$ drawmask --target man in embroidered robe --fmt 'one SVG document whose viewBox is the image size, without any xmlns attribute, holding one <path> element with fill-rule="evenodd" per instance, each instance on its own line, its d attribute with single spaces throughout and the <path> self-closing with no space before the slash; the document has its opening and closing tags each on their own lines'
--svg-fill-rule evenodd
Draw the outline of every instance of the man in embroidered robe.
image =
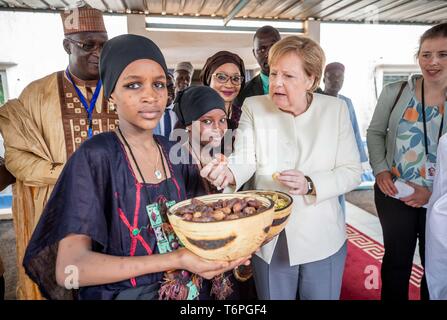
<svg viewBox="0 0 447 320">
<path fill-rule="evenodd" d="M 6 168 L 17 178 L 13 190 L 13 218 L 16 235 L 18 272 L 17 299 L 41 299 L 42 297 L 37 287 L 26 275 L 22 266 L 23 257 L 29 240 L 55 184 L 68 158 L 81 144 L 91 136 L 106 131 L 114 130 L 118 123 L 117 116 L 103 97 L 98 68 L 99 56 L 103 45 L 108 39 L 101 11 L 86 6 L 61 13 L 64 30 L 63 46 L 68 55 L 69 61 L 67 70 L 54 73 L 33 82 L 25 88 L 18 99 L 11 100 L 0 108 L 0 130 L 4 139 Z M 78 192 L 88 192 L 89 185 L 83 190 Z"/>
</svg>

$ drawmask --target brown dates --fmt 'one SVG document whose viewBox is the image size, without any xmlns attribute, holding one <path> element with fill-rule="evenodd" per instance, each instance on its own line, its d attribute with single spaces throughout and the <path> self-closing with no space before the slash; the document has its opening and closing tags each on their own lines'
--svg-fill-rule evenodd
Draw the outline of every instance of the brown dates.
<svg viewBox="0 0 447 320">
<path fill-rule="evenodd" d="M 191 199 L 191 204 L 179 208 L 175 213 L 178 216 L 182 217 L 182 220 L 196 222 L 208 222 L 229 220 L 233 220 L 257 214 L 266 210 L 267 208 L 259 200 L 249 197 L 244 198 L 233 198 L 226 200 L 220 200 L 210 203 L 206 203 L 195 198 Z"/>
</svg>

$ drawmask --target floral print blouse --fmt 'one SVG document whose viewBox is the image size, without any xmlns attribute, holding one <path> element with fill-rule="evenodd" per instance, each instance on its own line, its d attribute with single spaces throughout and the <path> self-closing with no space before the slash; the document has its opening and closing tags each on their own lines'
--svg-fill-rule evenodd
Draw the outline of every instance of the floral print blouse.
<svg viewBox="0 0 447 320">
<path fill-rule="evenodd" d="M 431 189 L 433 181 L 426 178 L 426 164 L 424 130 L 422 108 L 422 104 L 414 96 L 409 103 L 398 126 L 395 152 L 392 170 L 394 176 L 405 181 L 409 181 Z M 444 113 L 445 106 L 441 107 L 435 106 L 425 106 L 427 129 L 428 153 L 428 161 L 432 163 L 436 163 L 436 159 L 437 149 L 442 118 Z"/>
</svg>

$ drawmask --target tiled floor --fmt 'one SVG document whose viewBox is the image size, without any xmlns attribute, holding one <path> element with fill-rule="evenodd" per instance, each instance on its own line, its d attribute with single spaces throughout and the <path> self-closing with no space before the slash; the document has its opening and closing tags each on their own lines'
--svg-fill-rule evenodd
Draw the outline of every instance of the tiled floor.
<svg viewBox="0 0 447 320">
<path fill-rule="evenodd" d="M 363 233 L 382 244 L 383 244 L 383 238 L 381 226 L 378 218 L 366 211 L 346 201 L 346 222 Z M 420 258 L 418 250 L 415 250 L 414 263 L 420 266 L 421 265 Z"/>
</svg>

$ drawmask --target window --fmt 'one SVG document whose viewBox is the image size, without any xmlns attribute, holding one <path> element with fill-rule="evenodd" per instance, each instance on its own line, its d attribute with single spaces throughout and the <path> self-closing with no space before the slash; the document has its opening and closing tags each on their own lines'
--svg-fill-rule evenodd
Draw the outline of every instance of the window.
<svg viewBox="0 0 447 320">
<path fill-rule="evenodd" d="M 387 85 L 394 82 L 401 81 L 407 81 L 412 74 L 420 73 L 419 65 L 395 64 L 380 64 L 375 67 L 374 71 L 374 75 L 375 95 L 377 100 L 383 88 Z"/>
<path fill-rule="evenodd" d="M 409 72 L 407 73 L 384 73 L 383 78 L 383 87 L 391 83 L 400 81 L 404 81 L 408 80 L 411 75 L 411 73 Z"/>
</svg>

